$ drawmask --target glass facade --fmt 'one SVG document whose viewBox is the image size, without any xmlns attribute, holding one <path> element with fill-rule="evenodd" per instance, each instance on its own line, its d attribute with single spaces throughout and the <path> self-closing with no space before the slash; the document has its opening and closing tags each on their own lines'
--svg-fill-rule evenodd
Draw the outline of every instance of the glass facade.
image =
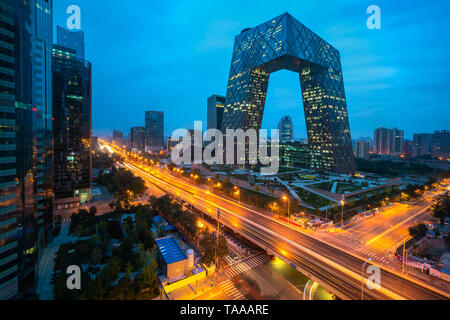
<svg viewBox="0 0 450 320">
<path fill-rule="evenodd" d="M 293 127 L 293 123 L 291 117 L 287 116 L 284 116 L 279 122 L 278 127 L 280 138 L 280 142 L 289 142 L 294 140 Z"/>
<path fill-rule="evenodd" d="M 53 46 L 53 104 L 54 108 L 53 115 L 55 122 L 53 133 L 54 141 L 54 186 L 55 198 L 59 199 L 80 196 L 89 196 L 92 180 L 92 115 L 91 86 L 91 64 L 84 60 L 78 59 L 74 50 L 57 45 Z"/>
<path fill-rule="evenodd" d="M 145 119 L 146 141 L 146 145 L 150 148 L 163 148 L 164 144 L 164 113 L 159 111 L 147 111 L 145 114 Z"/>
<path fill-rule="evenodd" d="M 221 128 L 223 117 L 224 110 L 225 106 L 225 102 L 226 98 L 224 96 L 216 95 L 212 95 L 214 96 L 209 97 L 207 101 L 207 129 L 216 129 L 220 130 Z"/>
<path fill-rule="evenodd" d="M 298 142 L 285 142 L 280 144 L 280 153 L 279 151 L 280 159 L 280 165 L 282 166 L 294 168 L 309 168 L 310 164 L 309 163 L 309 154 L 310 150 L 308 145 Z"/>
<path fill-rule="evenodd" d="M 354 171 L 354 162 L 340 58 L 338 51 L 290 15 L 286 13 L 251 29 L 245 29 L 236 37 L 231 65 L 222 130 L 242 128 L 259 130 L 261 126 L 270 74 L 281 69 L 285 69 L 299 73 L 301 84 L 310 151 L 310 166 L 315 169 L 341 173 L 350 173 Z"/>
<path fill-rule="evenodd" d="M 145 127 L 134 127 L 130 129 L 130 141 L 131 147 L 138 150 L 142 152 L 145 152 L 146 131 Z"/>
<path fill-rule="evenodd" d="M 84 31 L 71 31 L 64 28 L 60 26 L 57 26 L 57 44 L 61 46 L 75 50 L 77 58 L 84 60 L 85 58 L 84 35 Z"/>
<path fill-rule="evenodd" d="M 1 0 L 0 5 L 0 299 L 6 299 L 33 288 L 35 276 L 35 268 L 41 248 L 46 245 L 51 232 L 53 219 L 52 212 L 53 195 L 52 182 L 52 142 L 51 59 L 52 31 L 52 1 L 48 0 L 20 1 L 12 0 Z"/>
</svg>

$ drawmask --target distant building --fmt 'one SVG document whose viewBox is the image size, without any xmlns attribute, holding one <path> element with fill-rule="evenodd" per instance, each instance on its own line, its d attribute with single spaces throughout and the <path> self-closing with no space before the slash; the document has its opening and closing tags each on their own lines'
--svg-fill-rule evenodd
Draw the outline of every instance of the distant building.
<svg viewBox="0 0 450 320">
<path fill-rule="evenodd" d="M 355 154 L 356 158 L 369 159 L 370 143 L 367 141 L 363 141 L 365 140 L 361 139 L 357 141 L 355 145 Z"/>
<path fill-rule="evenodd" d="M 406 156 L 413 156 L 414 154 L 414 145 L 413 141 L 409 140 L 405 140 L 404 142 L 403 149 L 403 154 Z"/>
<path fill-rule="evenodd" d="M 396 128 L 391 129 L 385 128 L 377 128 L 374 133 L 374 139 L 373 150 L 375 154 L 384 155 L 400 155 L 403 151 L 404 135 L 404 131 Z"/>
<path fill-rule="evenodd" d="M 145 144 L 147 148 L 153 151 L 155 150 L 159 150 L 163 149 L 164 145 L 164 113 L 159 111 L 147 111 L 145 114 L 145 120 L 146 140 Z"/>
<path fill-rule="evenodd" d="M 450 130 L 443 130 L 441 131 L 435 131 L 435 132 L 432 136 L 432 147 L 431 156 L 434 158 L 440 159 L 441 160 L 450 159 Z"/>
<path fill-rule="evenodd" d="M 396 128 L 393 128 L 392 130 L 393 142 L 392 148 L 390 152 L 390 154 L 402 154 L 403 150 L 404 138 L 404 131 Z"/>
<path fill-rule="evenodd" d="M 145 151 L 146 129 L 143 127 L 132 127 L 130 131 L 130 142 L 131 148 L 134 148 L 140 151 L 145 152 Z"/>
<path fill-rule="evenodd" d="M 392 148 L 393 142 L 392 130 L 387 128 L 377 128 L 374 132 L 374 143 L 373 150 L 375 154 L 384 155 L 389 155 Z"/>
<path fill-rule="evenodd" d="M 221 128 L 223 116 L 225 105 L 225 99 L 227 99 L 223 96 L 218 95 L 214 95 L 210 97 L 209 97 L 207 101 L 207 129 L 216 129 L 221 130 Z"/>
<path fill-rule="evenodd" d="M 300 142 L 285 142 L 280 144 L 280 165 L 283 166 L 295 168 L 309 168 L 310 164 L 309 163 L 309 146 Z"/>
<path fill-rule="evenodd" d="M 121 147 L 125 146 L 124 145 L 124 133 L 118 130 L 113 130 L 113 135 L 112 142 L 118 146 Z"/>
<path fill-rule="evenodd" d="M 423 133 L 421 134 L 415 134 L 413 135 L 413 139 L 414 155 L 417 156 L 427 156 L 431 154 L 432 146 L 432 140 L 433 134 Z"/>
<path fill-rule="evenodd" d="M 68 30 L 60 26 L 57 26 L 57 44 L 64 47 L 75 50 L 77 58 L 83 60 L 85 59 L 84 31 L 76 31 Z"/>
<path fill-rule="evenodd" d="M 279 133 L 280 137 L 280 142 L 290 142 L 294 140 L 293 125 L 293 123 L 291 117 L 287 116 L 285 116 L 279 121 L 278 126 Z"/>
<path fill-rule="evenodd" d="M 80 201 L 84 202 L 90 198 L 92 179 L 92 124 L 91 63 L 77 58 L 75 50 L 57 45 L 53 45 L 53 114 L 54 122 L 53 127 L 54 149 L 54 191 L 56 199 L 80 197 Z"/>
</svg>

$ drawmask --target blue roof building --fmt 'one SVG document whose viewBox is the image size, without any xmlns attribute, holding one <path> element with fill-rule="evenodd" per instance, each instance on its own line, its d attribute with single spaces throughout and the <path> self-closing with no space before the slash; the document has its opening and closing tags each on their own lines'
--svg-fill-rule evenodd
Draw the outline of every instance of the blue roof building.
<svg viewBox="0 0 450 320">
<path fill-rule="evenodd" d="M 175 237 L 171 236 L 157 239 L 155 241 L 160 253 L 160 264 L 166 277 L 170 280 L 174 280 L 182 278 L 187 275 L 188 267 L 188 259 L 185 253 L 180 247 Z"/>
</svg>

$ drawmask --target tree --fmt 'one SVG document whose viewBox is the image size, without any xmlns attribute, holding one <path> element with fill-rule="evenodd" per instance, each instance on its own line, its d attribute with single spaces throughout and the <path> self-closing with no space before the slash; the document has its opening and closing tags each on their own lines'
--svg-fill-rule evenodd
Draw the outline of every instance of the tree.
<svg viewBox="0 0 450 320">
<path fill-rule="evenodd" d="M 441 224 L 445 223 L 444 222 L 444 219 L 450 216 L 450 196 L 448 192 L 438 197 L 435 204 L 431 207 L 430 211 L 431 211 L 434 217 L 440 219 Z"/>
<path fill-rule="evenodd" d="M 428 229 L 427 228 L 425 224 L 421 223 L 422 224 L 416 224 L 418 225 L 409 228 L 409 234 L 414 237 L 415 236 L 419 236 L 421 237 L 425 236 L 426 233 Z"/>
</svg>

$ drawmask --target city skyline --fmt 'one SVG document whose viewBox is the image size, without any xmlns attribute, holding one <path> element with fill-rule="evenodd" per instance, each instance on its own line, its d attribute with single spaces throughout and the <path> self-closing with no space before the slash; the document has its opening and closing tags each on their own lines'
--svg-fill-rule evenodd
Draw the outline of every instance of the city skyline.
<svg viewBox="0 0 450 320">
<path fill-rule="evenodd" d="M 368 30 L 365 24 L 368 17 L 365 6 L 345 2 L 338 7 L 330 4 L 324 11 L 316 4 L 288 3 L 280 8 L 279 4 L 272 3 L 254 10 L 252 15 L 231 12 L 232 5 L 209 4 L 193 12 L 180 3 L 169 5 L 159 4 L 158 17 L 153 17 L 151 11 L 142 10 L 132 22 L 127 17 L 126 8 L 115 6 L 100 8 L 98 4 L 91 4 L 85 1 L 74 1 L 82 10 L 82 30 L 90 29 L 86 39 L 86 56 L 97 66 L 93 73 L 93 86 L 97 88 L 93 103 L 93 125 L 95 134 L 110 134 L 114 128 L 127 132 L 130 127 L 140 125 L 141 114 L 154 105 L 160 106 L 166 115 L 166 136 L 179 127 L 191 128 L 194 120 L 203 120 L 206 127 L 206 99 L 214 93 L 224 95 L 226 91 L 226 82 L 234 38 L 243 28 L 256 26 L 260 22 L 287 11 L 309 26 L 341 52 L 345 86 L 347 94 L 350 124 L 353 139 L 372 135 L 372 131 L 379 126 L 401 128 L 405 130 L 405 139 L 411 139 L 414 132 L 432 132 L 445 129 L 446 111 L 441 102 L 448 100 L 445 88 L 449 84 L 444 62 L 447 44 L 438 40 L 447 30 L 442 9 L 425 7 L 414 1 L 404 8 L 394 4 L 380 3 L 382 10 L 382 30 Z M 268 89 L 267 108 L 262 128 L 276 128 L 277 122 L 283 115 L 290 115 L 293 119 L 296 138 L 305 137 L 306 131 L 297 76 L 289 72 L 281 71 L 273 75 Z M 70 2 L 62 1 L 54 4 L 55 24 L 65 25 L 65 9 Z M 93 19 L 95 9 L 103 12 L 106 22 Z M 221 12 L 221 18 L 205 15 L 212 10 L 211 5 Z M 407 44 L 412 54 L 404 55 L 399 52 Z M 420 11 L 423 20 L 407 20 Z M 424 66 L 418 62 L 417 57 L 432 62 Z M 124 84 L 117 80 L 124 77 L 131 77 L 131 81 Z M 120 113 L 122 105 L 128 105 L 126 116 Z M 169 99 L 171 91 L 177 92 L 178 99 Z M 183 103 L 185 112 L 177 112 L 181 100 Z M 444 116 L 431 111 L 437 108 L 444 112 Z M 114 71 L 108 67 L 111 63 L 117 66 Z M 196 83 L 195 89 L 190 86 L 191 80 Z M 170 26 L 173 20 L 177 21 L 176 27 Z M 425 50 L 426 45 L 437 50 Z M 111 117 L 101 117 L 107 111 Z M 119 12 L 124 16 L 117 22 Z M 133 30 L 133 35 L 128 38 L 129 30 Z M 164 30 L 157 29 L 159 25 L 164 25 Z M 113 26 L 116 31 L 108 35 Z M 102 45 L 98 45 L 99 39 L 103 39 Z M 405 40 L 398 44 L 397 38 Z M 430 120 L 423 123 L 425 116 Z"/>
</svg>

